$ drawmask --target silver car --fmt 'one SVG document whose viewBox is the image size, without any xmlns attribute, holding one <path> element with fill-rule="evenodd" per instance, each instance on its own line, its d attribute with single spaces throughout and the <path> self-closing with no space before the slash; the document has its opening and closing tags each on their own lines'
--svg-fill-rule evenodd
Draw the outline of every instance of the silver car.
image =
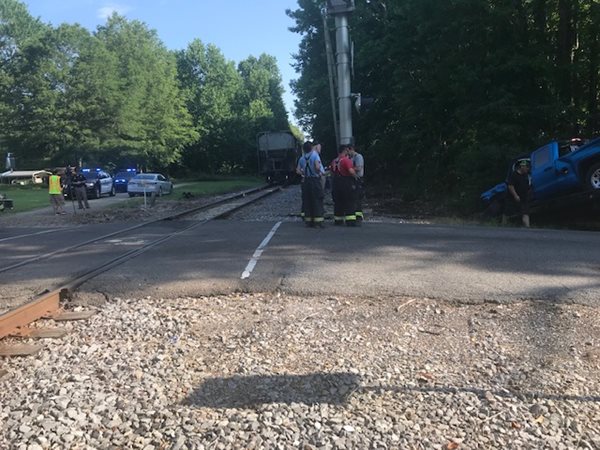
<svg viewBox="0 0 600 450">
<path fill-rule="evenodd" d="M 141 173 L 131 178 L 127 185 L 127 191 L 130 197 L 138 195 L 150 194 L 154 193 L 158 196 L 171 193 L 173 189 L 173 183 L 160 173 Z"/>
</svg>

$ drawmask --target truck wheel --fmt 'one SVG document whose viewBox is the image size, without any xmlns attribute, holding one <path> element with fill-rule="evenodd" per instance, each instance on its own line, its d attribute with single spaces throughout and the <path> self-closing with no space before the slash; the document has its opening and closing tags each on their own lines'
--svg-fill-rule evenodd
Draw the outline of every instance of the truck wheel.
<svg viewBox="0 0 600 450">
<path fill-rule="evenodd" d="M 596 190 L 600 189 L 600 163 L 595 163 L 597 164 L 592 165 L 588 171 L 586 175 L 586 186 L 588 190 Z"/>
</svg>

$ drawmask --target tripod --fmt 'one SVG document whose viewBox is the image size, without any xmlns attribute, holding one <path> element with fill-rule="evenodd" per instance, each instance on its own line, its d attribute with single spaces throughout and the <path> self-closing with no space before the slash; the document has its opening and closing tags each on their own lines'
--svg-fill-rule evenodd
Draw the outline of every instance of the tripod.
<svg viewBox="0 0 600 450">
<path fill-rule="evenodd" d="M 74 215 L 76 215 L 77 214 L 76 209 L 74 205 L 74 193 L 72 181 L 72 172 L 70 167 L 67 167 L 66 179 L 68 188 L 68 190 L 72 205 Z"/>
</svg>

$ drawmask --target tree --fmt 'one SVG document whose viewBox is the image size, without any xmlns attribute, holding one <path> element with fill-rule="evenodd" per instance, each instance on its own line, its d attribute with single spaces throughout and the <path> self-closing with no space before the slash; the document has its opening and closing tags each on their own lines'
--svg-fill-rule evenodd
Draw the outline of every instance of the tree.
<svg viewBox="0 0 600 450">
<path fill-rule="evenodd" d="M 206 46 L 199 40 L 194 40 L 185 50 L 177 53 L 178 69 L 178 77 L 187 100 L 187 108 L 191 113 L 193 122 L 199 138 L 192 144 L 187 146 L 184 152 L 184 159 L 187 166 L 193 169 L 213 173 L 218 172 L 221 167 L 225 151 L 233 134 L 228 125 L 236 115 L 236 101 L 241 85 L 241 79 L 233 62 L 227 61 L 219 49 L 213 45 Z"/>
<path fill-rule="evenodd" d="M 40 58 L 30 62 L 23 56 L 33 48 L 40 48 L 42 39 L 48 28 L 29 14 L 24 4 L 15 0 L 0 0 L 0 136 L 7 146 L 18 153 L 20 158 L 25 159 L 35 153 L 35 149 L 29 150 L 27 143 L 23 141 L 23 115 L 35 105 L 34 93 L 44 89 L 42 82 L 34 73 Z"/>
<path fill-rule="evenodd" d="M 185 97 L 179 88 L 175 57 L 167 51 L 154 32 L 138 21 L 129 22 L 124 18 L 114 14 L 103 27 L 98 27 L 97 37 L 115 57 L 117 61 L 117 89 L 115 114 L 110 130 L 105 139 L 100 145 L 104 152 L 117 151 L 123 157 L 144 162 L 155 167 L 164 167 L 179 160 L 183 147 L 196 139 L 197 134 L 192 125 L 192 119 L 185 106 Z"/>
<path fill-rule="evenodd" d="M 328 156 L 333 158 L 336 153 L 335 148 L 336 142 L 329 100 L 330 96 L 327 75 L 327 64 L 322 16 L 321 11 L 325 4 L 325 1 L 298 0 L 299 9 L 293 11 L 288 9 L 287 13 L 296 23 L 290 30 L 303 36 L 298 52 L 294 57 L 296 61 L 294 68 L 299 74 L 298 79 L 292 82 L 291 87 L 297 98 L 295 101 L 296 115 L 300 126 L 310 134 L 312 138 L 324 144 L 324 153 Z"/>
<path fill-rule="evenodd" d="M 584 129 L 591 133 L 598 132 L 598 6 L 593 0 L 511 0 L 457 0 L 450 2 L 435 0 L 359 1 L 358 2 L 351 18 L 351 32 L 355 45 L 353 91 L 373 96 L 376 100 L 369 112 L 355 119 L 355 135 L 364 152 L 369 170 L 378 180 L 396 185 L 407 195 L 451 199 L 476 199 L 478 193 L 504 173 L 507 160 L 553 138 L 570 137 Z M 333 128 L 327 112 L 328 98 L 320 12 L 323 1 L 299 0 L 299 10 L 287 13 L 297 22 L 292 30 L 303 35 L 296 66 L 301 75 L 293 86 L 298 98 L 297 107 L 300 123 L 312 132 L 333 135 Z"/>
</svg>

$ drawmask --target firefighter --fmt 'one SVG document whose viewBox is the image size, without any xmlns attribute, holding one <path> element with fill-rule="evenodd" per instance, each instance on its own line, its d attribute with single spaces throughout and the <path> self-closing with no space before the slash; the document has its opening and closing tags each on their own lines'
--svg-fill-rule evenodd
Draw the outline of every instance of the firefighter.
<svg viewBox="0 0 600 450">
<path fill-rule="evenodd" d="M 334 201 L 334 224 L 338 225 L 357 226 L 355 210 L 355 197 L 356 189 L 354 180 L 356 175 L 351 159 L 348 156 L 348 145 L 341 145 L 338 150 L 338 156 L 332 163 L 332 172 L 334 175 L 332 194 Z"/>
<path fill-rule="evenodd" d="M 297 172 L 302 178 L 302 208 L 304 215 L 305 224 L 310 227 L 315 227 L 324 228 L 324 222 L 323 191 L 321 180 L 322 163 L 318 152 L 314 150 L 313 145 L 309 140 L 303 146 L 304 155 L 300 157 L 297 167 Z"/>
<path fill-rule="evenodd" d="M 356 173 L 355 181 L 356 195 L 355 203 L 356 205 L 356 210 L 355 212 L 357 221 L 362 222 L 364 218 L 362 207 L 362 203 L 364 196 L 364 159 L 362 155 L 358 153 L 353 145 L 349 145 L 348 154 L 353 163 L 353 167 Z"/>
</svg>

